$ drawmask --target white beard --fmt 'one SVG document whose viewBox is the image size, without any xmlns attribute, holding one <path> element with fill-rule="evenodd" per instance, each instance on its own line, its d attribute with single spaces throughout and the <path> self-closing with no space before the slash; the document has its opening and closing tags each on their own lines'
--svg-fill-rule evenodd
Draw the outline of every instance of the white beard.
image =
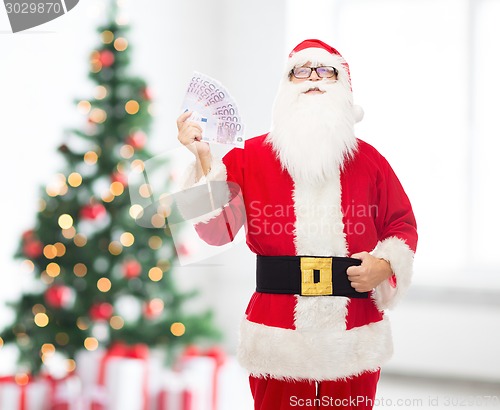
<svg viewBox="0 0 500 410">
<path fill-rule="evenodd" d="M 275 101 L 273 113 L 273 125 L 267 139 L 272 145 L 284 169 L 288 171 L 295 181 L 301 181 L 311 184 L 317 184 L 337 176 L 345 160 L 354 154 L 357 144 L 354 134 L 354 118 L 351 93 L 347 86 L 341 82 L 311 81 L 295 84 L 286 79 L 282 82 Z M 322 94 L 304 94 L 304 91 L 314 87 L 326 92 Z"/>
</svg>

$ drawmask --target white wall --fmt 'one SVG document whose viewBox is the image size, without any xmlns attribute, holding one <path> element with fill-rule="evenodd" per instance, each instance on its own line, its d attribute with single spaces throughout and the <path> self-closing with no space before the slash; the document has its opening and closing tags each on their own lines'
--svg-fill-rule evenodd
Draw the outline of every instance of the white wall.
<svg viewBox="0 0 500 410">
<path fill-rule="evenodd" d="M 458 289 L 420 287 L 416 285 L 405 300 L 397 309 L 388 313 L 392 323 L 395 351 L 392 360 L 385 366 L 384 371 L 411 375 L 444 378 L 500 382 L 500 357 L 498 350 L 500 339 L 500 302 L 496 293 L 477 292 L 472 289 L 465 291 Z"/>
</svg>

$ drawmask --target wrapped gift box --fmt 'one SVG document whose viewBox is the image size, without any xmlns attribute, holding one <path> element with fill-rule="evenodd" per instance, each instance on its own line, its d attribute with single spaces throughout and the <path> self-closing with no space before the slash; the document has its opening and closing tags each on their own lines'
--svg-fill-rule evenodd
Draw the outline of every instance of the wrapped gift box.
<svg viewBox="0 0 500 410">
<path fill-rule="evenodd" d="M 23 377 L 22 379 L 12 376 L 0 377 L 0 409 L 19 410 L 48 410 L 47 402 L 45 398 L 49 393 L 49 385 L 44 381 L 36 381 Z"/>
<path fill-rule="evenodd" d="M 162 377 L 164 384 L 158 394 L 157 405 L 156 410 L 196 410 L 196 402 L 201 399 L 196 396 L 196 390 L 195 386 L 190 385 L 189 381 L 185 379 L 181 373 L 170 371 L 164 371 Z"/>
<path fill-rule="evenodd" d="M 27 375 L 20 378 L 14 376 L 0 377 L 0 410 L 80 410 L 79 403 L 79 399 L 81 395 L 80 382 L 76 376 L 70 375 L 61 379 L 55 379 L 47 375 L 43 375 L 36 378 L 29 378 Z"/>
<path fill-rule="evenodd" d="M 141 345 L 127 346 L 120 343 L 112 345 L 107 351 L 81 352 L 77 358 L 77 372 L 82 381 L 84 401 L 84 410 L 149 410 L 148 373 L 149 362 L 148 358 L 149 352 L 147 346 Z"/>
<path fill-rule="evenodd" d="M 218 404 L 219 376 L 221 370 L 226 360 L 224 352 L 219 349 L 215 348 L 204 351 L 193 346 L 186 349 L 173 370 L 176 372 L 167 375 L 165 379 L 165 386 L 162 394 L 167 397 L 174 397 L 173 402 L 164 399 L 165 407 L 158 410 L 217 410 Z"/>
</svg>

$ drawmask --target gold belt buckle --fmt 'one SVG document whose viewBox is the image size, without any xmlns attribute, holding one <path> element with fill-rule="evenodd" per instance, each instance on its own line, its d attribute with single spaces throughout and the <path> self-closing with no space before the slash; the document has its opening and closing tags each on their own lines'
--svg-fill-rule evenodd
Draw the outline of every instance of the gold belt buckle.
<svg viewBox="0 0 500 410">
<path fill-rule="evenodd" d="M 306 296 L 312 296 L 331 295 L 333 294 L 332 271 L 332 258 L 300 257 L 301 281 L 301 295 Z M 319 271 L 319 281 L 314 282 L 315 276 L 314 271 Z"/>
</svg>

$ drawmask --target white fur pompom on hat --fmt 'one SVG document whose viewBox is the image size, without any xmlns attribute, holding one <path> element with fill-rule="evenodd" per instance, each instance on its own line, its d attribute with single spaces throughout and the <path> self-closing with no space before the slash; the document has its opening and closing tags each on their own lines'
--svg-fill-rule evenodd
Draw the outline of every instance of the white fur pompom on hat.
<svg viewBox="0 0 500 410">
<path fill-rule="evenodd" d="M 364 116 L 364 111 L 362 107 L 358 105 L 353 105 L 353 112 L 355 123 L 361 122 Z"/>
<path fill-rule="evenodd" d="M 289 55 L 286 66 L 287 74 L 295 67 L 305 64 L 309 62 L 314 65 L 322 64 L 323 65 L 330 65 L 334 67 L 338 70 L 338 79 L 352 94 L 352 89 L 350 71 L 348 64 L 339 52 L 334 48 L 320 40 L 314 39 L 309 39 L 303 41 L 294 48 Z M 361 121 L 364 116 L 364 111 L 360 105 L 353 105 L 353 115 L 356 123 Z"/>
</svg>

